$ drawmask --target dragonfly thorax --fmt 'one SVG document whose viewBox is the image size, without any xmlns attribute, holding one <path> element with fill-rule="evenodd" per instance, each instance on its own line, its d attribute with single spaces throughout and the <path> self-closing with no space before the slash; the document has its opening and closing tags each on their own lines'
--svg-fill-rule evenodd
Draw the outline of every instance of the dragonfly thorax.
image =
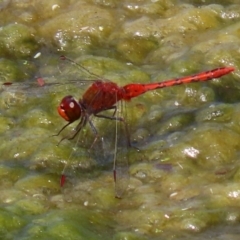
<svg viewBox="0 0 240 240">
<path fill-rule="evenodd" d="M 73 122 L 77 120 L 81 117 L 82 111 L 82 109 L 79 103 L 73 97 L 73 96 L 68 95 L 70 96 L 65 96 L 62 100 L 58 108 L 58 111 L 59 115 L 67 121 L 69 122 Z"/>
</svg>

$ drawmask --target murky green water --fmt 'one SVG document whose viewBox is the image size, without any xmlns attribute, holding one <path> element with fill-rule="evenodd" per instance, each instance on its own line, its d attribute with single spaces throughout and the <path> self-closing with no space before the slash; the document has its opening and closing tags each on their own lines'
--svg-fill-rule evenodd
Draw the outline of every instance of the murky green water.
<svg viewBox="0 0 240 240">
<path fill-rule="evenodd" d="M 236 1 L 183 1 L 172 0 L 140 1 L 58 1 L 13 1 L 0 1 L 1 16 L 0 21 L 0 81 L 20 82 L 16 87 L 1 90 L 0 107 L 0 184 L 0 239 L 187 239 L 239 239 L 240 203 L 240 167 L 239 152 L 240 148 L 239 61 L 240 4 Z M 130 182 L 122 199 L 115 199 L 112 172 L 113 141 L 115 122 L 104 119 L 95 119 L 94 123 L 102 139 L 89 151 L 93 136 L 90 129 L 86 128 L 77 139 L 56 145 L 62 137 L 71 132 L 71 127 L 60 136 L 51 137 L 65 124 L 55 110 L 63 96 L 71 94 L 79 98 L 86 88 L 81 83 L 57 85 L 56 82 L 66 83 L 70 80 L 77 80 L 91 77 L 76 66 L 58 59 L 63 54 L 80 63 L 91 72 L 122 85 L 130 83 L 159 81 L 192 74 L 222 66 L 234 66 L 237 70 L 230 75 L 205 83 L 197 83 L 149 92 L 126 104 L 127 120 L 130 126 L 131 143 L 141 150 L 128 149 Z M 65 188 L 60 188 L 59 181 L 61 172 L 67 162 Z M 31 83 L 39 77 L 45 78 L 46 86 L 33 88 Z M 124 142 L 120 140 L 120 148 L 125 147 Z M 26 81 L 30 85 L 20 85 Z"/>
</svg>

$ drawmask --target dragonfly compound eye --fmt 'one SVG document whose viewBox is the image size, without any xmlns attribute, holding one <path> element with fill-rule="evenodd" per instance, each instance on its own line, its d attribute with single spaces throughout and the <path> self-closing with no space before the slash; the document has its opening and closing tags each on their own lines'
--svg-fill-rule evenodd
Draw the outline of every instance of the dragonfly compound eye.
<svg viewBox="0 0 240 240">
<path fill-rule="evenodd" d="M 78 102 L 71 96 L 67 96 L 63 98 L 58 108 L 58 111 L 59 115 L 67 121 L 69 122 L 73 122 L 80 118 L 81 114 L 81 108 Z"/>
</svg>

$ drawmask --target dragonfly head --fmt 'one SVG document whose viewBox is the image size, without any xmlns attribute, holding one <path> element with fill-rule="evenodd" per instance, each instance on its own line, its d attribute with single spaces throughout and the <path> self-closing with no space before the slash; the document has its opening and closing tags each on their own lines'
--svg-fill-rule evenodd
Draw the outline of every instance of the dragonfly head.
<svg viewBox="0 0 240 240">
<path fill-rule="evenodd" d="M 59 115 L 67 121 L 69 122 L 73 122 L 80 118 L 81 116 L 82 111 L 81 107 L 77 101 L 71 96 L 67 96 L 63 98 L 58 108 L 58 111 Z"/>
</svg>

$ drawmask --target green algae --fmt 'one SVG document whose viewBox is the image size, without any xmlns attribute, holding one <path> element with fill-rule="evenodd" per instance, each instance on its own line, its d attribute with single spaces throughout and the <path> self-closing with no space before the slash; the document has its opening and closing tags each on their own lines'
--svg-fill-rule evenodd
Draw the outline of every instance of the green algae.
<svg viewBox="0 0 240 240">
<path fill-rule="evenodd" d="M 85 239 L 86 237 L 90 239 L 96 239 L 96 237 L 102 237 L 106 236 L 106 232 L 98 233 L 94 231 L 100 226 L 95 225 L 94 220 L 91 225 L 89 221 L 93 220 L 93 216 L 96 218 L 100 215 L 98 213 L 91 216 L 88 215 L 86 210 L 82 210 L 80 214 L 75 211 L 71 210 L 66 210 L 59 214 L 57 211 L 52 211 L 35 220 L 33 224 L 32 224 L 27 227 L 25 236 L 18 238 L 21 239 L 32 239 L 30 238 L 39 239 L 43 239 L 46 237 L 50 239 Z M 107 222 L 106 218 L 103 220 Z M 99 224 L 102 225 L 102 223 Z"/>
<path fill-rule="evenodd" d="M 10 212 L 3 208 L 1 208 L 0 213 L 0 219 L 1 225 L 0 232 L 1 236 L 5 237 L 6 236 L 12 236 L 13 238 L 13 234 L 12 233 L 17 231 L 24 227 L 26 223 L 26 222 L 19 214 L 19 216 L 15 214 Z"/>
<path fill-rule="evenodd" d="M 10 82 L 16 80 L 14 79 L 21 80 L 25 78 L 26 76 L 23 71 L 19 68 L 15 62 L 5 59 L 2 58 L 0 61 L 0 70 L 1 74 L 0 76 L 0 80 L 2 83 L 6 82 Z"/>
<path fill-rule="evenodd" d="M 1 64 L 1 81 L 23 81 L 42 76 L 46 83 L 46 87 L 27 92 L 1 92 L 0 111 L 1 190 L 2 224 L 1 236 L 5 239 L 17 234 L 18 239 L 168 239 L 205 238 L 210 233 L 226 235 L 218 231 L 219 226 L 239 223 L 239 142 L 239 103 L 238 71 L 223 78 L 205 83 L 197 83 L 154 91 L 143 95 L 126 104 L 127 122 L 130 126 L 130 139 L 140 150 L 128 148 L 130 180 L 122 199 L 115 199 L 112 167 L 115 122 L 104 119 L 95 119 L 94 123 L 100 135 L 100 141 L 89 151 L 94 135 L 88 125 L 79 138 L 72 141 L 65 140 L 57 146 L 62 137 L 71 133 L 71 126 L 59 136 L 54 137 L 65 123 L 57 115 L 56 107 L 64 95 L 71 94 L 79 98 L 87 87 L 81 83 L 54 85 L 58 81 L 66 83 L 71 80 L 104 78 L 113 81 L 122 86 L 128 83 L 160 81 L 188 75 L 222 66 L 239 66 L 239 23 L 238 4 L 230 5 L 229 1 L 209 3 L 183 1 L 179 2 L 162 0 L 151 2 L 94 1 L 90 3 L 75 1 L 36 1 L 30 9 L 28 4 L 16 1 L 1 12 L 6 18 L 1 20 L 3 26 L 0 33 L 2 57 Z M 98 76 L 90 74 L 69 63 L 59 61 L 57 56 L 64 53 Z M 119 137 L 119 159 L 124 155 L 125 137 Z M 59 179 L 65 165 L 66 182 L 64 188 L 60 188 Z M 42 55 L 36 60 L 36 52 L 41 49 Z M 234 239 L 237 235 L 231 234 L 228 239 Z M 12 24 L 11 15 L 17 24 Z"/>
<path fill-rule="evenodd" d="M 34 37 L 34 30 L 24 25 L 20 24 L 9 24 L 9 25 L 2 27 L 0 33 L 0 40 L 1 52 L 1 56 L 12 55 L 18 58 L 24 58 L 32 56 L 38 49 L 38 45 Z"/>
</svg>

